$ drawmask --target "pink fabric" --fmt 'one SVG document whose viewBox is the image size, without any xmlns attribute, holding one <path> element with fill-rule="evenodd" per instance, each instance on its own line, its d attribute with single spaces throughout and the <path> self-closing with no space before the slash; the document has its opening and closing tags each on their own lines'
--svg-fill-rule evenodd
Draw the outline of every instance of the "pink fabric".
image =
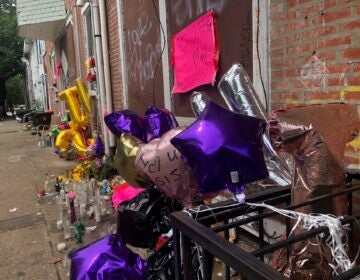
<svg viewBox="0 0 360 280">
<path fill-rule="evenodd" d="M 145 189 L 139 188 L 134 188 L 127 183 L 123 183 L 123 184 L 116 186 L 113 187 L 112 201 L 113 203 L 114 208 L 117 209 L 118 205 L 123 202 L 129 200 L 133 198 L 144 190 Z"/>
<path fill-rule="evenodd" d="M 219 51 L 215 17 L 216 17 L 215 11 L 210 11 L 172 37 L 172 61 L 174 69 L 175 82 L 172 91 L 174 93 L 179 93 L 186 92 L 201 85 L 208 84 L 214 84 L 216 73 L 218 69 Z"/>
</svg>

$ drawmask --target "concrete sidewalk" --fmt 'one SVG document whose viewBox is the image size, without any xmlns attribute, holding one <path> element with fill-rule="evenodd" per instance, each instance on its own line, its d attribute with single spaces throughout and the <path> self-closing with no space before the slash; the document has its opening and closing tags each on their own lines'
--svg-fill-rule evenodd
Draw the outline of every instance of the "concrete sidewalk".
<svg viewBox="0 0 360 280">
<path fill-rule="evenodd" d="M 39 148 L 37 136 L 32 136 L 30 131 L 23 131 L 23 125 L 13 120 L 0 121 L 0 176 L 1 180 L 0 189 L 0 279 L 34 279 L 39 280 L 68 279 L 69 263 L 65 267 L 63 261 L 54 264 L 48 263 L 57 258 L 64 260 L 70 249 L 79 246 L 72 240 L 67 243 L 69 249 L 61 253 L 56 251 L 56 246 L 59 242 L 63 242 L 63 232 L 56 229 L 56 221 L 57 215 L 54 196 L 40 200 L 37 195 L 38 191 L 46 179 L 46 173 L 58 175 L 75 166 L 76 162 L 66 161 L 59 158 L 53 151 L 52 147 Z M 91 236 L 85 236 L 85 241 L 90 242 L 97 239 L 106 234 L 106 228 L 113 224 L 115 220 L 115 215 L 108 217 Z"/>
</svg>

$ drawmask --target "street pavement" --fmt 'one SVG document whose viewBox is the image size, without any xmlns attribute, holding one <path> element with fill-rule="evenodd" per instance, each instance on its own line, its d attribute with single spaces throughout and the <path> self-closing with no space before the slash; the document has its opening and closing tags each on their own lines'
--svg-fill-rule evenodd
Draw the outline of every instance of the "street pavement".
<svg viewBox="0 0 360 280">
<path fill-rule="evenodd" d="M 84 245 L 77 244 L 73 238 L 66 241 L 67 249 L 63 252 L 58 252 L 56 248 L 57 244 L 64 242 L 62 230 L 56 229 L 56 222 L 57 214 L 54 195 L 41 199 L 37 195 L 46 180 L 46 174 L 52 174 L 56 176 L 75 166 L 75 162 L 60 159 L 54 152 L 53 147 L 38 147 L 38 137 L 29 131 L 24 130 L 24 125 L 13 120 L 0 121 L 0 209 L 0 279 L 10 280 L 15 279 L 34 279 L 38 280 L 69 279 L 70 264 L 66 256 L 70 250 Z M 108 217 L 91 233 L 85 235 L 85 242 L 88 243 L 105 235 L 112 229 L 116 220 L 115 214 Z M 87 225 L 96 225 L 94 221 L 89 221 Z"/>
</svg>

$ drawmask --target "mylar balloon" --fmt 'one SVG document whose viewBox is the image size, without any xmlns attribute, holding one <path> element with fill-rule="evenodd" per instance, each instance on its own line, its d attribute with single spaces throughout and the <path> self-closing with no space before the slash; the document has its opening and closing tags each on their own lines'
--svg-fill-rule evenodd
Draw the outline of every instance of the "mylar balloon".
<svg viewBox="0 0 360 280">
<path fill-rule="evenodd" d="M 147 279 L 146 275 L 147 269 L 147 262 L 143 260 L 140 256 L 134 253 L 128 249 L 125 242 L 117 235 L 109 235 L 99 240 L 84 247 L 74 251 L 69 254 L 71 262 L 70 279 L 73 280 L 109 279 Z"/>
<path fill-rule="evenodd" d="M 241 191 L 244 184 L 269 176 L 266 166 L 262 149 L 263 142 L 262 137 L 266 124 L 264 120 L 235 113 L 228 110 L 210 101 L 196 122 L 172 139 L 171 142 L 188 160 L 196 175 L 200 190 L 203 193 L 213 192 L 225 189 L 235 190 L 238 189 Z"/>
<path fill-rule="evenodd" d="M 90 98 L 87 90 L 86 87 L 83 82 L 79 77 L 75 82 L 77 89 L 78 95 L 83 107 L 84 111 L 88 118 L 90 117 L 91 109 Z"/>
<path fill-rule="evenodd" d="M 174 146 L 170 142 L 171 139 L 185 129 L 185 127 L 178 127 L 167 132 L 159 139 L 155 139 L 148 143 L 140 146 L 139 150 L 137 154 L 135 163 L 136 167 L 141 174 L 146 174 L 152 181 L 156 185 L 157 189 L 167 195 L 168 197 L 177 199 L 189 205 L 192 204 L 194 198 L 197 192 L 197 185 L 191 169 L 186 160 Z"/>
<path fill-rule="evenodd" d="M 69 109 L 72 121 L 83 128 L 87 127 L 89 119 L 88 115 L 83 113 L 81 109 L 76 86 L 66 89 L 59 93 L 59 99 L 65 101 L 67 106 Z"/>
<path fill-rule="evenodd" d="M 149 180 L 141 176 L 135 167 L 135 161 L 136 155 L 140 145 L 144 143 L 141 140 L 131 135 L 123 133 L 117 143 L 116 153 L 114 157 L 114 165 L 118 172 L 131 186 L 145 188 L 149 187 L 153 185 Z"/>
<path fill-rule="evenodd" d="M 228 107 L 232 111 L 266 120 L 266 112 L 253 86 L 250 78 L 241 64 L 234 64 L 223 76 L 219 82 L 218 87 L 221 94 Z M 264 133 L 263 138 L 264 144 L 263 148 L 266 162 L 269 173 L 269 177 L 279 184 L 284 186 L 291 184 L 291 176 L 287 165 L 277 154 L 271 144 L 268 133 Z"/>
<path fill-rule="evenodd" d="M 124 110 L 117 112 L 113 112 L 104 117 L 105 123 L 112 133 L 119 137 L 123 133 L 127 133 L 132 135 L 144 141 L 146 140 L 145 134 L 145 130 L 143 118 L 138 115 L 134 112 L 130 110 Z"/>
<path fill-rule="evenodd" d="M 151 141 L 152 139 L 159 138 L 165 133 L 171 129 L 176 128 L 178 124 L 175 118 L 171 112 L 166 109 L 159 109 L 151 105 L 145 112 L 144 121 L 147 133 L 147 142 Z"/>
<path fill-rule="evenodd" d="M 104 148 L 102 140 L 100 136 L 98 135 L 96 139 L 96 154 L 97 156 L 101 156 L 104 155 Z"/>
<path fill-rule="evenodd" d="M 195 116 L 195 117 L 199 117 L 202 112 L 203 111 L 210 100 L 209 96 L 204 92 L 202 92 L 194 91 L 191 95 L 190 99 L 192 110 Z"/>
<path fill-rule="evenodd" d="M 62 150 L 67 150 L 72 145 L 79 154 L 84 155 L 86 154 L 87 149 L 87 145 L 85 140 L 83 136 L 78 132 L 72 129 L 68 129 L 61 131 L 58 135 L 55 142 L 55 147 L 56 147 Z"/>
</svg>

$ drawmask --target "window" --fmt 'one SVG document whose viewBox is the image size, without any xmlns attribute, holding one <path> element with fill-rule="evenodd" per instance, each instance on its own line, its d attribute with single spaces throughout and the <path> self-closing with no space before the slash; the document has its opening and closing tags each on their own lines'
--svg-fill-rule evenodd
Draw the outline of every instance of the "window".
<svg viewBox="0 0 360 280">
<path fill-rule="evenodd" d="M 95 55 L 94 50 L 94 41 L 92 19 L 91 15 L 91 11 L 89 3 L 85 3 L 87 4 L 82 8 L 82 12 L 84 20 L 85 41 L 85 42 L 87 57 L 93 56 Z"/>
<path fill-rule="evenodd" d="M 86 3 L 82 9 L 82 13 L 84 22 L 85 44 L 87 58 L 94 56 L 95 58 L 95 53 L 93 27 L 92 17 L 91 10 L 89 3 Z M 97 87 L 96 80 L 89 82 L 89 93 L 91 96 L 95 96 L 97 91 Z"/>
</svg>

